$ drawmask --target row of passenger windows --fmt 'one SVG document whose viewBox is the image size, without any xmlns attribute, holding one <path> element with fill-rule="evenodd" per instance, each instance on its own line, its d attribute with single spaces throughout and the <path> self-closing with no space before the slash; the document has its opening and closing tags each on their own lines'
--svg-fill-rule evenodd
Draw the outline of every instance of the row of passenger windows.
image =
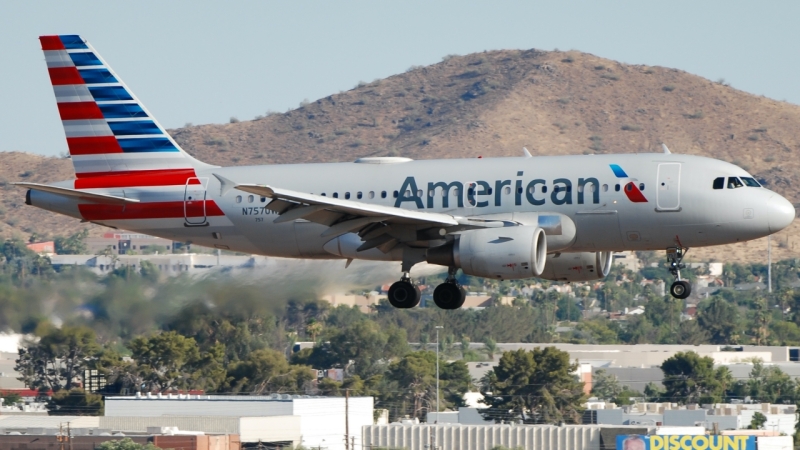
<svg viewBox="0 0 800 450">
<path fill-rule="evenodd" d="M 717 190 L 724 189 L 726 185 L 728 189 L 734 189 L 746 186 L 749 187 L 762 187 L 754 178 L 748 177 L 727 177 L 727 184 L 726 183 L 726 177 L 719 177 L 713 180 L 713 189 Z"/>
<path fill-rule="evenodd" d="M 554 186 L 554 192 L 572 192 L 572 186 Z M 595 192 L 598 187 L 594 184 L 587 184 L 587 192 Z M 492 195 L 493 189 L 489 186 L 485 191 L 481 190 L 480 195 Z M 373 199 L 376 195 L 376 191 L 369 191 L 365 196 L 369 199 Z M 512 187 L 506 186 L 503 190 L 504 195 L 510 195 L 512 191 Z M 458 197 L 460 193 L 458 188 L 449 190 L 454 197 Z M 538 190 L 539 193 L 548 193 L 548 186 L 541 186 Z M 249 204 L 255 202 L 255 196 L 250 195 L 245 198 Z M 527 189 L 530 194 L 537 194 L 537 187 L 533 186 Z M 468 190 L 468 195 L 476 195 L 476 188 L 471 186 Z M 241 203 L 246 200 L 241 195 L 235 198 L 236 203 Z M 601 187 L 602 192 L 606 192 L 610 189 L 608 184 L 603 184 Z M 360 191 L 355 194 L 356 199 L 363 199 L 364 193 Z M 388 196 L 387 191 L 380 191 L 380 198 L 384 199 Z M 435 190 L 428 190 L 428 196 L 433 198 L 436 194 Z M 351 199 L 351 192 L 344 192 L 344 199 Z M 616 184 L 613 189 L 618 193 L 621 189 L 621 184 Z M 424 191 L 420 189 L 416 192 L 417 197 L 423 197 Z M 412 197 L 412 190 L 406 190 L 405 197 Z M 393 191 L 392 198 L 398 198 L 400 191 Z M 639 190 L 645 191 L 645 183 L 639 183 Z M 441 196 L 446 197 L 448 190 L 441 189 Z M 339 193 L 335 192 L 330 195 L 334 198 L 339 198 Z M 578 192 L 584 192 L 584 186 L 578 186 Z M 516 189 L 521 195 L 525 190 L 520 187 Z M 260 197 L 260 202 L 266 202 L 266 197 Z M 321 196 L 328 196 L 325 192 Z"/>
</svg>

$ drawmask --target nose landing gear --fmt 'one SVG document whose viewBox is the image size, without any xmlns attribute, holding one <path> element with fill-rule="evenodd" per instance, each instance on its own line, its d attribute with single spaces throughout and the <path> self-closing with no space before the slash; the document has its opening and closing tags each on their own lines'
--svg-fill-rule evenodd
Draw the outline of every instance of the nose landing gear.
<svg viewBox="0 0 800 450">
<path fill-rule="evenodd" d="M 451 310 L 460 308 L 464 303 L 466 295 L 465 289 L 458 284 L 455 278 L 455 274 L 458 269 L 454 267 L 450 267 L 448 270 L 448 276 L 445 282 L 437 286 L 434 291 L 433 296 L 434 302 L 440 309 Z"/>
<path fill-rule="evenodd" d="M 682 262 L 683 257 L 688 250 L 681 247 L 671 247 L 666 249 L 670 273 L 677 279 L 670 287 L 670 294 L 677 299 L 687 299 L 691 293 L 691 283 L 686 280 L 682 280 L 680 274 L 680 270 L 686 267 Z"/>
</svg>

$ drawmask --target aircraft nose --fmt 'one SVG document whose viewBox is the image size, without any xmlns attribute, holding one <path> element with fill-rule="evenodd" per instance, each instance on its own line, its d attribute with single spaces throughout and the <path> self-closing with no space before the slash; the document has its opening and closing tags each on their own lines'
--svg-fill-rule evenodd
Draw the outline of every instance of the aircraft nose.
<svg viewBox="0 0 800 450">
<path fill-rule="evenodd" d="M 789 226 L 794 219 L 796 214 L 794 206 L 788 200 L 781 196 L 776 194 L 771 197 L 768 201 L 768 218 L 770 233 L 775 233 Z"/>
</svg>

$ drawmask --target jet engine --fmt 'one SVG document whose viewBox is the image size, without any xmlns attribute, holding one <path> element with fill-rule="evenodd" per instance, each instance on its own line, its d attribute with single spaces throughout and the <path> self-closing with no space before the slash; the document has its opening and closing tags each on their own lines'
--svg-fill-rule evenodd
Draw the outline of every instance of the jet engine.
<svg viewBox="0 0 800 450">
<path fill-rule="evenodd" d="M 453 241 L 443 246 L 432 248 L 427 251 L 427 263 L 461 268 L 464 273 L 468 275 L 506 280 L 538 277 L 544 269 L 547 256 L 547 243 L 544 230 L 540 227 L 524 226 L 491 228 L 464 231 Z"/>
<path fill-rule="evenodd" d="M 563 281 L 574 282 L 599 280 L 607 276 L 611 267 L 612 261 L 612 252 L 582 252 L 578 253 L 563 253 L 551 255 L 548 257 L 543 271 L 539 278 L 557 281 Z"/>
</svg>

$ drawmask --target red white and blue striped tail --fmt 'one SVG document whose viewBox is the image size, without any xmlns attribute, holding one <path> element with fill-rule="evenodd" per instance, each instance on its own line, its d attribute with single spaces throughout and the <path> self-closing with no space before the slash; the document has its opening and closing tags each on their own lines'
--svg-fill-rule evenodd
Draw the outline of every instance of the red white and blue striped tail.
<svg viewBox="0 0 800 450">
<path fill-rule="evenodd" d="M 87 42 L 77 35 L 54 35 L 39 37 L 41 43 L 76 175 L 79 179 L 107 175 L 133 175 L 146 177 L 194 172 L 194 168 L 209 167 L 187 154 L 164 130 L 129 89 Z"/>
</svg>

